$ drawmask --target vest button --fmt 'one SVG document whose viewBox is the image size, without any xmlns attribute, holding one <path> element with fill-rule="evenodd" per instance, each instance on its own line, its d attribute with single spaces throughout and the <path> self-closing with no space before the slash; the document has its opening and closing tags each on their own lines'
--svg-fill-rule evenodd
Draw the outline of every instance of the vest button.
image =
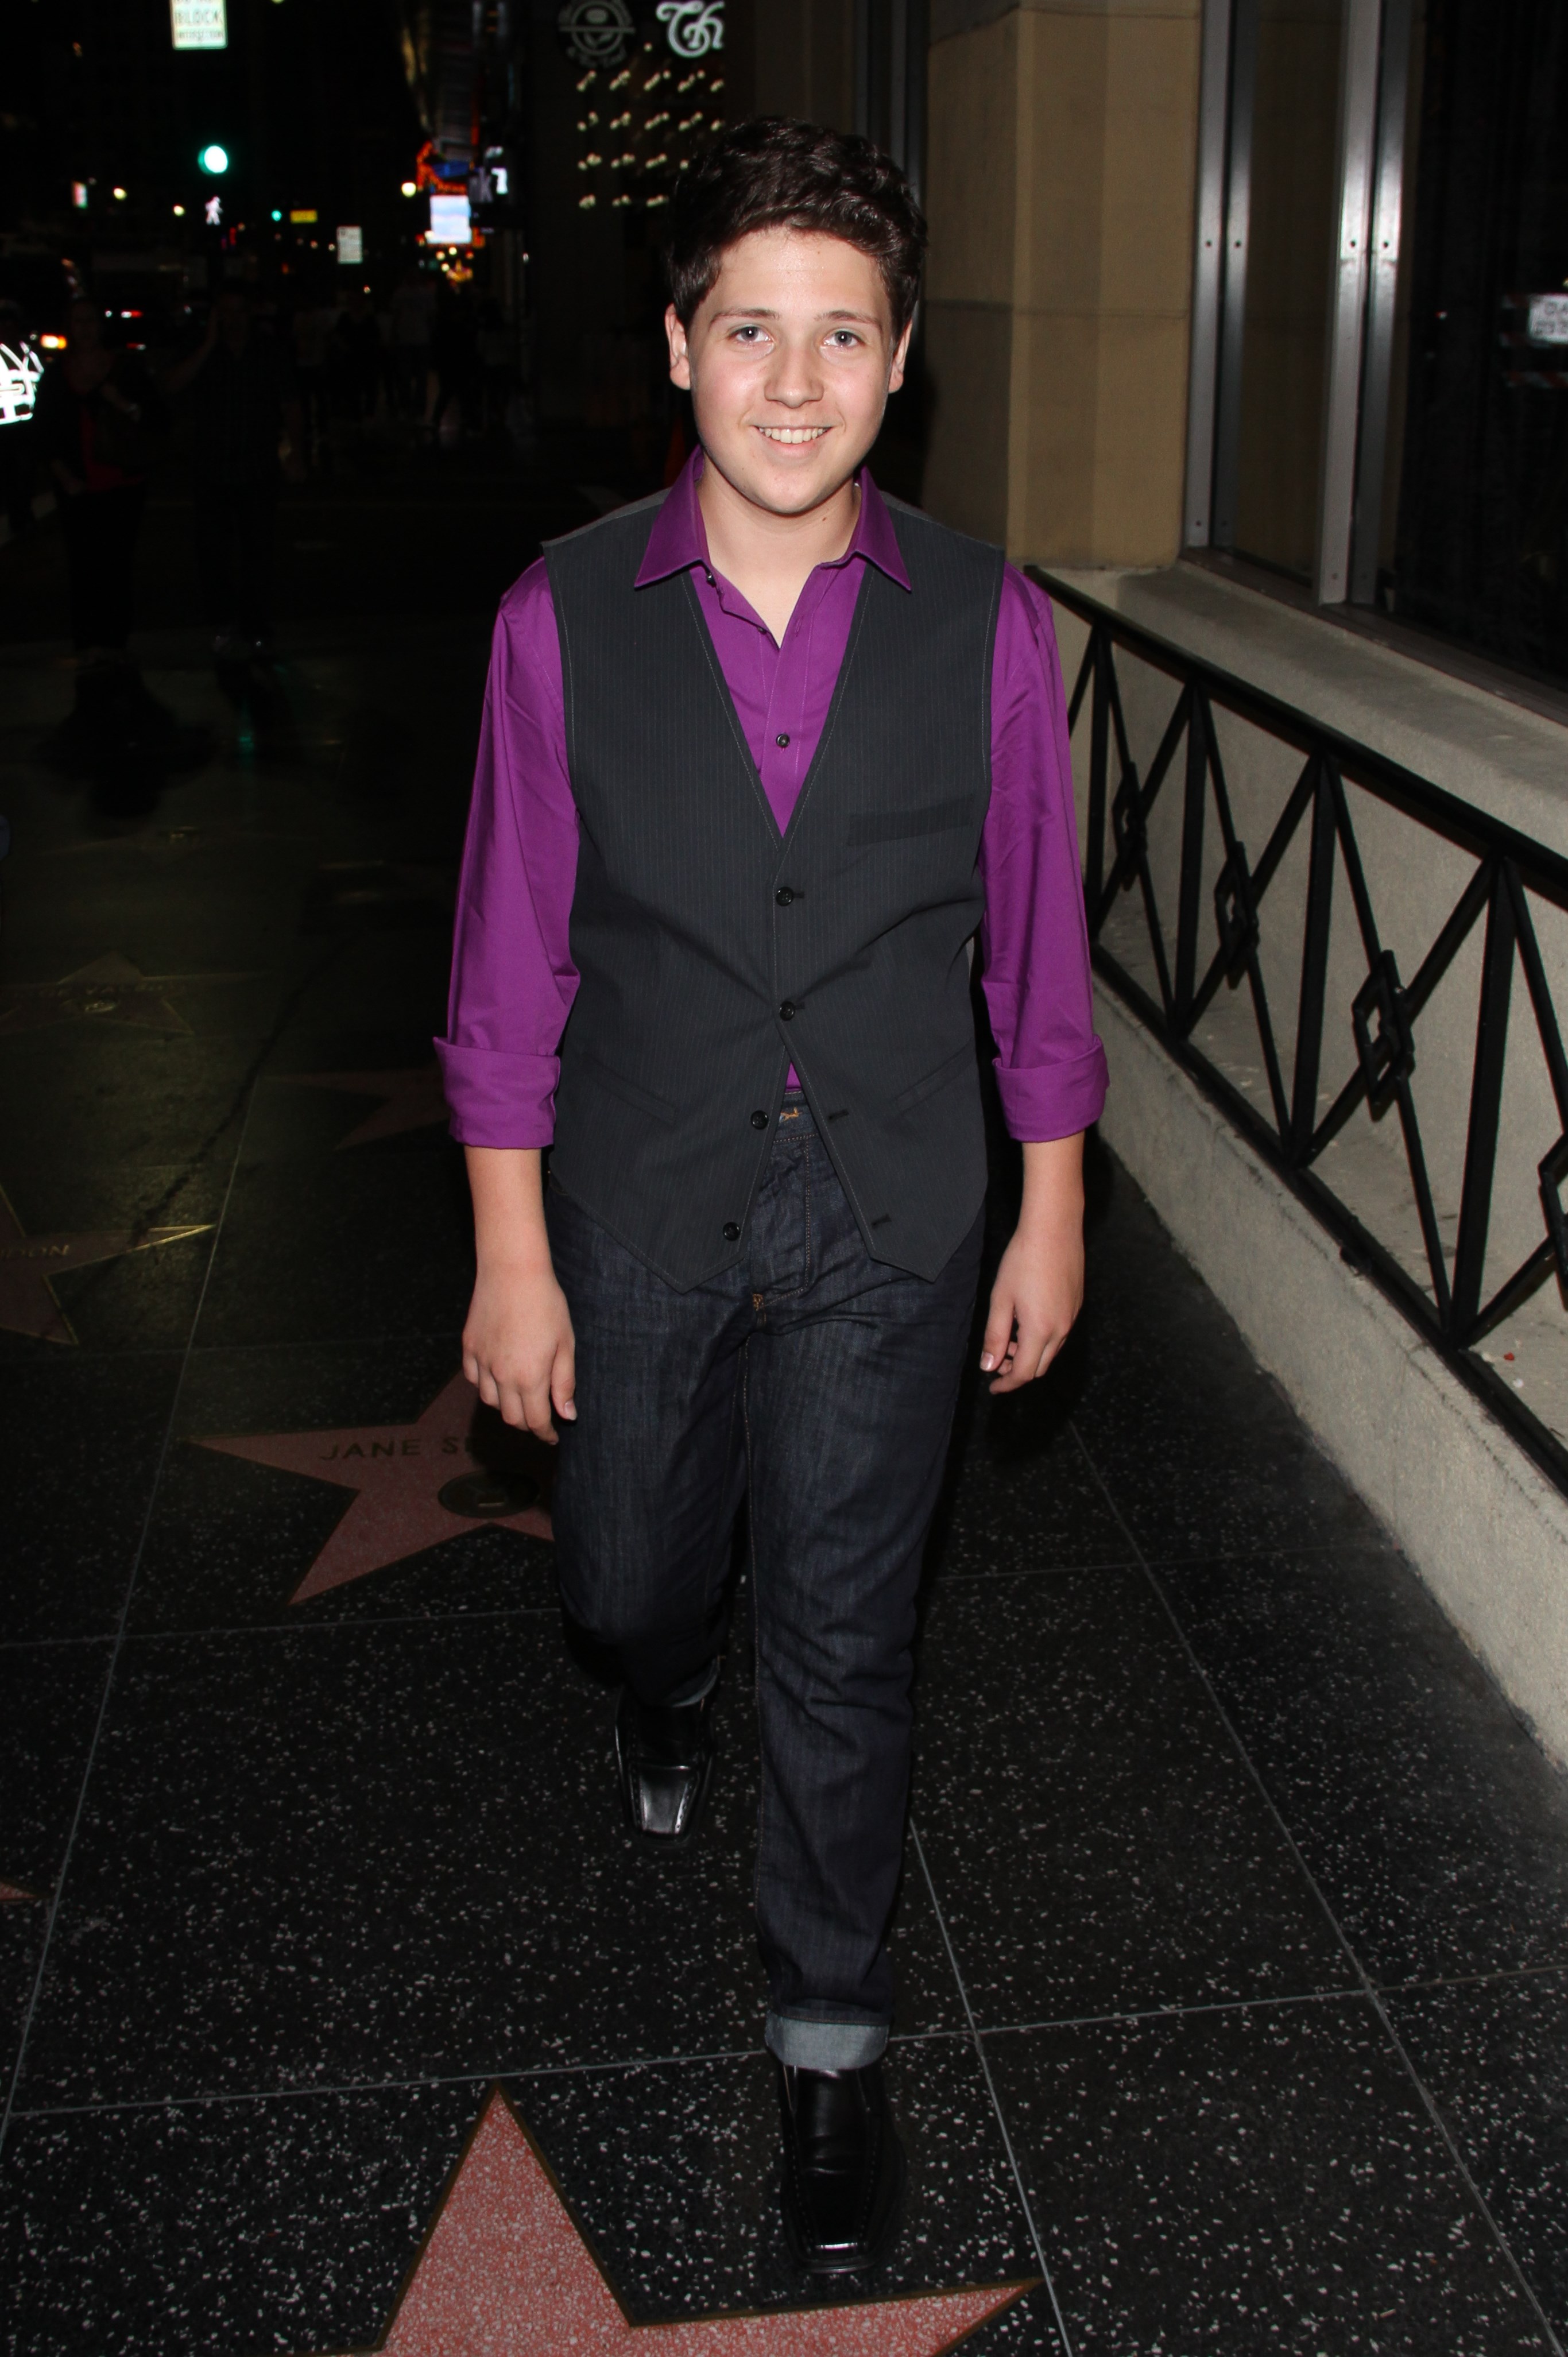
<svg viewBox="0 0 1568 2357">
<path fill-rule="evenodd" d="M 765 1130 L 768 1125 L 768 1116 L 765 1111 L 757 1110 L 750 1114 L 750 1125 L 757 1131 Z"/>
<path fill-rule="evenodd" d="M 734 1222 L 729 1222 L 724 1224 L 723 1233 L 725 1240 L 732 1243 L 738 1240 L 741 1232 L 739 1224 Z"/>
<path fill-rule="evenodd" d="M 779 888 L 776 893 L 776 902 L 781 907 L 787 908 L 792 905 L 795 896 L 791 888 L 785 886 Z"/>
<path fill-rule="evenodd" d="M 776 736 L 776 744 L 781 748 L 789 747 L 790 740 L 788 733 L 780 733 Z"/>
<path fill-rule="evenodd" d="M 789 999 L 780 1004 L 778 1011 L 780 1020 L 789 1021 L 793 1018 L 797 1011 L 796 1004 Z"/>
</svg>

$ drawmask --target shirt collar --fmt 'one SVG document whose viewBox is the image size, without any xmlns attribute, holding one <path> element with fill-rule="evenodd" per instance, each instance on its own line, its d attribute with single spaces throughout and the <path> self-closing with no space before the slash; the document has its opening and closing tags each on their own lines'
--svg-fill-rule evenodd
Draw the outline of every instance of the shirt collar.
<svg viewBox="0 0 1568 2357">
<path fill-rule="evenodd" d="M 639 589 L 695 565 L 706 568 L 709 563 L 707 541 L 697 492 L 703 461 L 701 447 L 694 451 L 656 515 L 635 585 Z M 907 592 L 911 586 L 889 511 L 867 468 L 863 467 L 859 478 L 861 494 L 859 511 L 850 545 L 836 564 L 842 565 L 859 556 L 872 564 Z"/>
</svg>

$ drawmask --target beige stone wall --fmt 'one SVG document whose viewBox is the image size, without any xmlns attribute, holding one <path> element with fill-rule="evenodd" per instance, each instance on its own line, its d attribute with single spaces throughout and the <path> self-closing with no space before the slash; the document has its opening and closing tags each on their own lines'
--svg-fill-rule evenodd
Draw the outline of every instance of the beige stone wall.
<svg viewBox="0 0 1568 2357">
<path fill-rule="evenodd" d="M 934 406 L 924 498 L 934 514 L 1004 543 L 1017 561 L 1162 565 L 1175 560 L 1180 544 L 1200 34 L 1199 0 L 1049 0 L 988 14 L 988 0 L 946 0 L 932 27 L 928 206 L 933 230 L 926 337 Z"/>
</svg>

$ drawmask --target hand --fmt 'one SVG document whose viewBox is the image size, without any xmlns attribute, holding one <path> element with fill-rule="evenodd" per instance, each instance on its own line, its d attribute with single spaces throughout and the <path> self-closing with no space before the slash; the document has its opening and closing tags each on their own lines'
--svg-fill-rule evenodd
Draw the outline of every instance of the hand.
<svg viewBox="0 0 1568 2357">
<path fill-rule="evenodd" d="M 1082 1305 L 1084 1287 L 1082 1135 L 1025 1146 L 1025 1191 L 1018 1226 L 1003 1256 L 992 1294 L 980 1361 L 983 1373 L 996 1373 L 988 1389 L 993 1394 L 1014 1391 L 1036 1379 L 1052 1362 L 1070 1331 Z"/>
<path fill-rule="evenodd" d="M 575 1338 L 565 1297 L 548 1263 L 489 1265 L 482 1261 L 462 1340 L 463 1372 L 487 1405 L 498 1407 L 504 1421 L 553 1445 L 559 1437 L 551 1411 L 567 1421 L 575 1421 Z"/>
</svg>

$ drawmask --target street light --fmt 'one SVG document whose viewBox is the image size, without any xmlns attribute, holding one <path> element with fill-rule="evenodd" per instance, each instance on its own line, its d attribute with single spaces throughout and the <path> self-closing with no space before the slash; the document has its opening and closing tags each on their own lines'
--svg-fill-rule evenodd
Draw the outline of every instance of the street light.
<svg viewBox="0 0 1568 2357">
<path fill-rule="evenodd" d="M 230 164 L 230 157 L 227 150 L 220 144 L 214 142 L 203 147 L 198 160 L 202 171 L 211 177 L 220 177 L 227 173 Z"/>
<path fill-rule="evenodd" d="M 417 187 L 415 182 L 411 180 L 404 180 L 401 185 L 401 193 L 406 199 L 413 199 L 417 194 Z"/>
</svg>

